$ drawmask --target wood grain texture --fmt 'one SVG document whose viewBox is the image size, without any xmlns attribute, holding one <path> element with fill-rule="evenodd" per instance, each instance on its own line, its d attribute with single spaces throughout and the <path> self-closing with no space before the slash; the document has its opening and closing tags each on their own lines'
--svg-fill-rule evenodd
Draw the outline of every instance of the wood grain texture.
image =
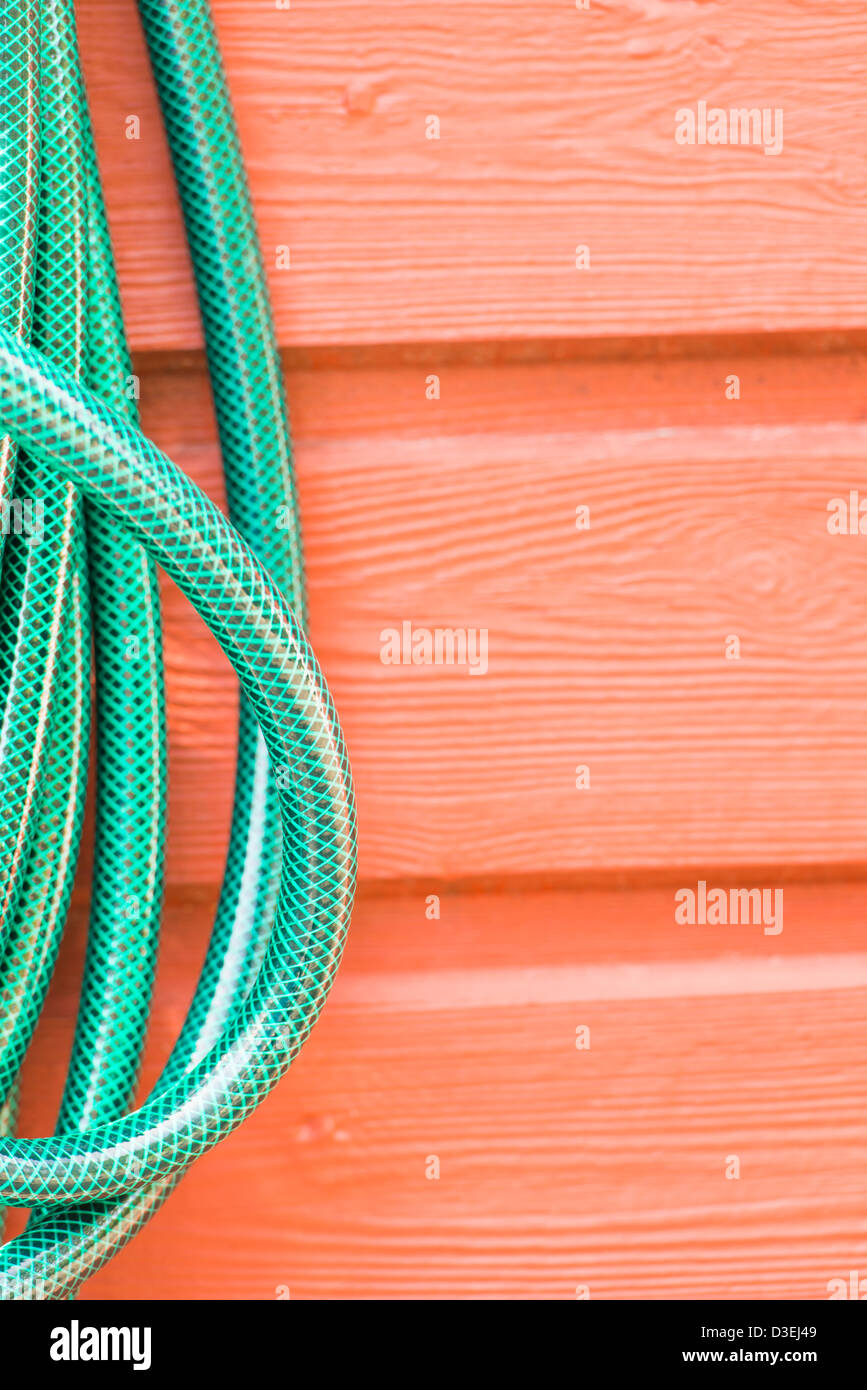
<svg viewBox="0 0 867 1390">
<path fill-rule="evenodd" d="M 711 3 L 594 0 L 586 14 L 564 0 L 489 0 L 469 6 L 460 0 L 296 1 L 289 10 L 216 0 L 214 10 L 246 152 L 282 342 L 297 344 L 380 343 L 862 327 L 867 323 L 867 265 L 863 203 L 867 58 L 859 0 L 715 0 Z M 163 138 L 133 1 L 80 0 L 78 8 L 86 71 L 132 340 L 139 347 L 185 347 L 199 342 L 198 320 Z M 784 148 L 776 158 L 755 147 L 681 147 L 674 140 L 676 110 L 703 100 L 712 106 L 783 109 Z M 575 247 L 590 246 L 591 270 L 575 270 Z M 124 120 L 133 113 L 142 121 L 139 140 L 127 140 Z M 432 114 L 441 120 L 441 139 L 425 139 L 425 121 Z M 278 246 L 290 247 L 291 269 L 276 270 Z"/>
<path fill-rule="evenodd" d="M 828 1280 L 865 1267 L 867 1123 L 864 1114 L 865 885 L 786 886 L 786 930 L 773 940 L 752 929 L 676 927 L 672 891 L 442 894 L 440 921 L 426 921 L 423 894 L 362 899 L 333 998 L 289 1077 L 241 1131 L 200 1162 L 151 1225 L 85 1291 L 85 1298 L 270 1298 L 285 1284 L 294 1298 L 444 1297 L 573 1298 L 580 1283 L 595 1297 L 826 1298 Z M 174 896 L 167 919 L 146 1074 L 152 1080 L 179 1026 L 202 950 L 212 899 Z M 25 1076 L 25 1127 L 45 1130 L 60 1083 L 57 1062 L 68 1040 L 82 943 L 78 917 Z M 575 1050 L 578 1025 L 590 1027 L 590 1050 Z M 740 1180 L 723 1176 L 729 1155 L 741 1158 Z M 426 1160 L 440 1157 L 440 1180 L 425 1179 Z"/>
<path fill-rule="evenodd" d="M 862 357 L 703 360 L 492 367 L 444 366 L 439 401 L 425 400 L 426 367 L 290 373 L 310 585 L 312 636 L 341 710 L 358 783 L 362 874 L 367 879 L 463 879 L 481 874 L 540 874 L 724 866 L 744 863 L 855 864 L 865 859 L 863 707 L 867 698 L 867 552 L 863 538 L 827 534 L 827 502 L 860 484 L 866 450 Z M 172 880 L 211 883 L 219 874 L 227 831 L 234 733 L 234 688 L 228 668 L 176 592 L 166 591 L 172 766 Z M 209 492 L 221 496 L 207 389 L 199 372 L 145 373 L 142 400 L 146 427 Z M 487 628 L 490 670 L 478 679 L 457 668 L 382 665 L 380 633 L 405 621 L 427 627 Z M 742 400 L 726 401 L 723 384 L 731 371 L 741 376 Z M 591 790 L 575 790 L 577 765 L 590 766 Z M 575 530 L 577 505 L 590 506 L 590 531 Z M 724 657 L 730 635 L 741 641 L 740 660 Z"/>
<path fill-rule="evenodd" d="M 863 1022 L 867 998 L 867 885 L 797 879 L 864 871 L 867 665 L 867 538 L 828 536 L 827 500 L 867 486 L 867 290 L 864 15 L 858 0 L 594 0 L 585 14 L 566 1 L 294 0 L 290 9 L 213 0 L 245 149 L 286 365 L 308 559 L 312 633 L 347 731 L 358 786 L 362 892 L 334 995 L 290 1075 L 242 1130 L 199 1162 L 149 1228 L 83 1291 L 86 1299 L 482 1297 L 571 1299 L 586 1284 L 593 1298 L 827 1298 L 829 1280 L 867 1269 Z M 147 430 L 221 505 L 224 499 L 188 257 L 134 0 L 77 0 L 86 72 Z M 215 644 L 171 585 L 165 584 L 170 760 L 169 899 L 142 1089 L 154 1082 L 182 1023 L 206 945 L 228 833 L 235 736 L 235 684 Z M 85 871 L 50 999 L 24 1074 L 23 1132 L 51 1130 L 71 1038 L 84 947 Z M 674 112 L 697 102 L 783 109 L 784 151 L 676 146 Z M 488 629 L 489 673 L 382 665 L 380 632 L 399 623 Z M 785 928 L 677 926 L 673 891 L 701 877 L 720 887 L 784 887 Z M 634 891 L 589 890 L 594 878 L 640 883 Z M 575 765 L 590 765 L 591 789 L 575 790 Z M 576 506 L 590 506 L 590 531 L 575 530 Z M 575 269 L 577 244 L 590 246 L 591 269 Z M 728 635 L 740 638 L 740 661 L 724 660 Z M 429 114 L 441 120 L 441 140 L 424 139 Z"/>
</svg>

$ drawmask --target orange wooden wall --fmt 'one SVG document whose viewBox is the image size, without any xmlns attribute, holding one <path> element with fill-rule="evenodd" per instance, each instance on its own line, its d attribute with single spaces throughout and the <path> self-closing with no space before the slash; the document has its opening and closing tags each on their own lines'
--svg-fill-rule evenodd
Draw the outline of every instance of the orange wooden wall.
<svg viewBox="0 0 867 1390">
<path fill-rule="evenodd" d="M 826 502 L 867 484 L 866 28 L 859 0 L 592 1 L 585 13 L 566 0 L 298 0 L 214 1 L 248 162 L 286 366 L 308 555 L 313 635 L 344 722 L 359 786 L 361 897 L 344 965 L 325 1014 L 291 1075 L 241 1132 L 200 1163 L 148 1229 L 84 1293 L 101 1298 L 402 1297 L 659 1297 L 825 1297 L 828 1280 L 867 1267 L 867 1067 L 863 1044 L 867 994 L 867 538 L 828 535 Z M 220 469 L 192 285 L 160 121 L 132 1 L 78 0 L 81 38 L 147 431 L 219 501 Z M 171 790 L 168 913 L 147 1074 L 152 1079 L 180 1024 L 203 950 L 228 835 L 235 686 L 211 639 L 167 585 Z M 29 1073 L 28 1129 L 48 1131 L 79 972 L 86 882 Z M 674 924 L 673 890 L 701 879 L 727 886 L 784 886 L 785 931 Z M 489 629 L 488 674 L 382 665 L 379 633 L 402 622 Z M 783 109 L 784 151 L 676 145 L 674 111 L 698 103 Z M 140 116 L 141 139 L 126 140 L 127 115 Z M 591 767 L 591 789 L 575 789 L 579 764 Z M 590 507 L 590 531 L 574 527 L 579 505 Z M 740 661 L 724 659 L 729 636 L 740 638 Z"/>
</svg>

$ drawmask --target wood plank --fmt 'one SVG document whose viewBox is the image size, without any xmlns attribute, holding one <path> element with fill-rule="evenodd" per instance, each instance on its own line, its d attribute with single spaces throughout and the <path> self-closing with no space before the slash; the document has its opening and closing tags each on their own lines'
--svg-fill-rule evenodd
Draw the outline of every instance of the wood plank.
<svg viewBox="0 0 867 1390">
<path fill-rule="evenodd" d="M 864 478 L 863 357 L 739 358 L 443 369 L 441 401 L 425 400 L 426 367 L 290 374 L 310 581 L 312 635 L 342 712 L 358 783 L 362 874 L 367 878 L 462 879 L 482 873 L 586 873 L 763 864 L 857 864 L 865 859 L 863 707 L 867 698 L 867 555 L 862 538 L 827 534 L 827 504 Z M 233 756 L 234 696 L 231 675 L 176 593 L 166 593 L 172 760 L 172 878 L 189 882 L 216 881 L 225 843 Z M 192 476 L 219 497 L 218 467 L 206 388 L 197 371 L 146 374 L 142 394 L 146 426 Z M 487 628 L 490 670 L 477 680 L 455 667 L 383 666 L 380 633 L 405 621 L 426 627 Z M 742 400 L 726 401 L 723 384 L 731 371 L 742 377 Z M 591 530 L 575 531 L 577 505 L 591 507 Z M 591 790 L 575 790 L 575 768 L 590 766 Z M 730 634 L 742 643 L 739 661 L 724 656 Z"/>
<path fill-rule="evenodd" d="M 684 928 L 673 923 L 672 891 L 444 894 L 440 921 L 425 920 L 423 894 L 361 900 L 333 998 L 290 1075 L 242 1130 L 198 1164 L 161 1214 L 85 1291 L 85 1298 L 272 1298 L 282 1285 L 295 1297 L 574 1297 L 577 1285 L 589 1284 L 591 1297 L 826 1298 L 828 1281 L 866 1267 L 864 1173 L 867 1144 L 863 1019 L 867 993 L 851 966 L 865 967 L 864 884 L 786 886 L 787 929 L 776 939 L 742 928 Z M 152 1080 L 180 1021 L 201 952 L 211 900 L 174 896 L 168 915 L 146 1074 Z M 70 1026 L 82 924 L 77 920 L 25 1078 L 25 1123 L 32 1133 L 46 1123 Z M 840 963 L 834 984 L 816 974 L 818 960 Z M 741 1177 L 727 1181 L 724 1164 L 730 1154 L 740 1157 Z M 562 987 L 540 995 L 538 966 Z M 590 1050 L 574 1047 L 578 1025 L 590 1027 Z M 472 991 L 450 993 L 456 974 L 473 980 Z M 426 1160 L 440 1158 L 440 1180 L 425 1179 Z"/>
<path fill-rule="evenodd" d="M 726 4 L 593 3 L 586 14 L 559 0 L 487 0 L 470 6 L 457 0 L 381 0 L 376 6 L 331 0 L 284 9 L 215 0 L 214 9 L 250 171 L 281 341 L 294 344 L 383 343 L 865 327 L 867 320 L 867 264 L 863 202 L 867 58 L 859 0 L 793 6 L 789 0 L 731 0 Z M 198 322 L 162 132 L 134 4 L 80 0 L 78 8 L 84 59 L 132 338 L 138 347 L 185 347 L 199 342 Z M 698 104 L 783 110 L 783 152 L 770 158 L 757 146 L 682 146 L 675 143 L 676 111 Z M 577 245 L 590 247 L 591 270 L 575 270 Z M 291 269 L 276 270 L 277 247 L 290 247 Z M 141 118 L 140 139 L 125 138 L 130 114 Z M 440 140 L 425 138 L 430 114 L 441 121 Z"/>
</svg>

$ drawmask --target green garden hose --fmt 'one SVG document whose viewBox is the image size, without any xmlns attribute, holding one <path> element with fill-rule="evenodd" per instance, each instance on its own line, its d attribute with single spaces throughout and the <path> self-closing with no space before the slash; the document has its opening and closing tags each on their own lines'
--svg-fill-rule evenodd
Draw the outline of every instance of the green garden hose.
<svg viewBox="0 0 867 1390">
<path fill-rule="evenodd" d="M 6 536 L 0 578 L 0 773 L 11 816 L 0 831 L 0 1201 L 32 1209 L 26 1231 L 0 1249 L 0 1298 L 68 1298 L 143 1225 L 194 1160 L 235 1128 L 280 1079 L 315 1022 L 339 962 L 355 889 L 355 822 L 351 774 L 333 704 L 308 643 L 300 529 L 282 377 L 244 169 L 209 9 L 205 0 L 139 0 L 193 256 L 229 502 L 229 522 L 141 432 L 77 51 L 72 0 L 9 0 L 0 10 L 0 490 L 4 517 L 38 513 L 40 524 Z M 226 869 L 209 950 L 185 1024 L 153 1093 L 136 1108 L 133 1101 L 152 988 L 162 893 L 165 803 L 165 724 L 156 563 L 178 584 L 215 635 L 241 680 L 235 795 Z M 96 836 L 87 957 L 76 1033 L 56 1134 L 46 1139 L 13 1138 L 20 1066 L 40 1013 L 65 918 L 78 847 L 87 768 L 91 631 L 95 663 Z"/>
</svg>

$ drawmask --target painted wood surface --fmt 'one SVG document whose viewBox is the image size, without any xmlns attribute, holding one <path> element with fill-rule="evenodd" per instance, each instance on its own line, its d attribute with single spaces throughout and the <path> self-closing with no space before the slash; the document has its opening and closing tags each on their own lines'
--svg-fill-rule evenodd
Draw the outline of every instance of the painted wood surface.
<svg viewBox="0 0 867 1390">
<path fill-rule="evenodd" d="M 363 878 L 461 880 L 485 874 L 589 873 L 748 863 L 862 864 L 867 850 L 864 792 L 867 738 L 859 711 L 867 700 L 867 552 L 861 537 L 829 535 L 827 502 L 858 487 L 867 454 L 862 356 L 756 357 L 737 349 L 721 358 L 440 368 L 440 400 L 426 398 L 430 362 L 397 368 L 289 372 L 310 582 L 312 636 L 342 713 L 358 784 Z M 234 732 L 234 679 L 214 645 L 178 594 L 166 591 L 172 764 L 172 880 L 210 883 L 219 873 L 227 834 Z M 200 372 L 154 371 L 144 364 L 142 405 L 147 430 L 216 498 L 222 490 L 206 386 Z M 382 631 L 412 627 L 487 629 L 488 669 L 383 665 Z M 740 378 L 741 400 L 726 400 L 726 379 Z M 590 508 L 590 530 L 575 530 L 578 506 Z M 590 789 L 576 790 L 576 767 L 589 766 Z"/>
<path fill-rule="evenodd" d="M 294 0 L 291 7 L 213 2 L 249 165 L 287 372 L 309 565 L 312 633 L 347 729 L 360 795 L 362 896 L 334 996 L 289 1077 L 243 1129 L 199 1163 L 151 1226 L 85 1289 L 84 1298 L 573 1297 L 827 1297 L 829 1280 L 867 1269 L 863 1025 L 867 998 L 865 863 L 866 540 L 827 534 L 827 501 L 867 485 L 864 18 L 859 0 L 624 0 L 459 3 L 455 0 Z M 218 502 L 223 498 L 190 272 L 134 0 L 77 0 L 85 63 L 147 430 Z M 216 647 L 169 584 L 165 587 L 171 784 L 168 911 L 144 1081 L 153 1081 L 180 1027 L 205 947 L 228 830 L 236 693 Z M 83 947 L 85 872 L 55 985 L 25 1075 L 24 1133 L 50 1131 L 71 1034 Z M 382 665 L 380 632 L 400 622 L 488 628 L 489 673 Z M 784 151 L 675 144 L 675 111 L 702 101 L 783 109 Z M 701 877 L 729 887 L 783 887 L 785 928 L 677 926 L 673 892 Z M 575 765 L 590 765 L 591 789 L 575 789 Z M 728 636 L 740 637 L 740 661 L 724 660 Z M 590 530 L 575 530 L 577 506 L 590 506 Z M 576 269 L 577 245 L 590 247 L 590 270 Z M 440 118 L 440 140 L 424 138 L 428 116 Z"/>
<path fill-rule="evenodd" d="M 243 1129 L 198 1164 L 150 1227 L 86 1289 L 85 1298 L 273 1298 L 287 1287 L 293 1298 L 445 1297 L 574 1298 L 577 1286 L 589 1284 L 591 1297 L 828 1297 L 827 1281 L 866 1266 L 864 1165 L 867 1155 L 863 1021 L 867 1004 L 866 885 L 785 885 L 785 931 L 771 939 L 753 927 L 689 928 L 673 923 L 673 891 L 442 894 L 439 920 L 427 921 L 422 893 L 362 899 L 334 995 L 289 1077 Z M 152 1080 L 178 1028 L 201 954 L 212 897 L 175 898 L 169 912 L 146 1075 Z M 52 996 L 49 1019 L 26 1071 L 27 1127 L 49 1126 L 58 1083 L 56 1058 L 69 1036 L 82 941 L 78 918 Z M 576 1028 L 590 1028 L 590 1049 L 576 1049 Z M 740 1159 L 739 1179 L 724 1176 L 733 1156 Z M 425 1177 L 432 1155 L 439 1159 L 440 1178 Z"/>
<path fill-rule="evenodd" d="M 860 0 L 716 0 L 712 3 L 594 0 L 585 13 L 568 0 L 437 0 L 295 0 L 290 8 L 215 0 L 214 9 L 248 160 L 282 341 L 297 344 L 379 343 L 861 327 L 867 322 L 867 263 L 863 209 L 867 123 L 862 97 L 867 73 Z M 188 266 L 134 1 L 79 0 L 82 44 L 132 339 L 140 347 L 186 347 L 200 338 Z M 783 111 L 783 150 L 769 157 L 762 146 L 682 146 L 675 143 L 676 111 L 702 102 L 725 109 L 744 107 Z M 577 246 L 589 246 L 590 270 L 575 270 Z M 140 119 L 140 139 L 126 139 L 128 116 Z M 440 121 L 440 139 L 425 138 L 431 115 Z M 280 247 L 289 247 L 290 269 L 276 269 Z"/>
</svg>

